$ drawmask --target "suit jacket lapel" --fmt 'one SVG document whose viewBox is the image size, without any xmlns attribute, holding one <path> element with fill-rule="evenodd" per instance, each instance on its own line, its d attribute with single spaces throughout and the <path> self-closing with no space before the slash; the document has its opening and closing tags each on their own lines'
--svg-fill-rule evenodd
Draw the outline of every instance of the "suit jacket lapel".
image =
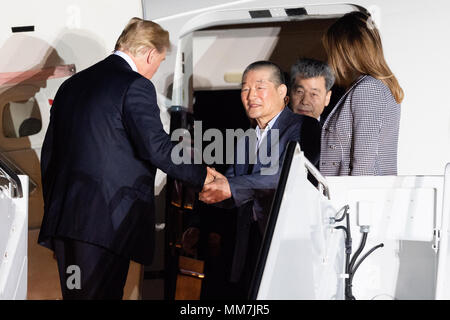
<svg viewBox="0 0 450 320">
<path fill-rule="evenodd" d="M 285 124 L 289 118 L 289 117 L 292 113 L 288 107 L 285 107 L 281 112 L 281 113 L 278 118 L 275 122 L 272 127 L 267 133 L 260 145 L 266 144 L 267 147 L 266 154 L 269 158 L 271 154 L 272 141 L 271 140 L 271 130 L 275 129 L 279 130 L 279 134 L 278 137 L 280 138 L 287 127 Z M 261 162 L 259 156 L 259 147 L 258 149 L 258 153 L 257 154 L 258 156 L 256 164 L 253 167 L 251 173 L 257 172 L 261 167 Z"/>
<path fill-rule="evenodd" d="M 245 145 L 245 150 L 246 154 L 245 155 L 245 159 L 249 159 L 249 161 L 245 161 L 244 166 L 244 170 L 243 174 L 246 175 L 250 174 L 253 170 L 254 164 L 249 162 L 254 159 L 254 157 L 253 153 L 250 149 L 250 145 L 249 140 L 250 139 L 246 138 Z"/>
<path fill-rule="evenodd" d="M 250 174 L 252 169 L 253 165 L 250 165 L 250 160 L 253 155 L 249 153 L 249 141 L 248 137 L 244 137 L 244 158 L 242 159 L 242 155 L 239 154 L 241 149 L 241 147 L 238 141 L 238 143 L 234 150 L 235 150 L 234 159 L 234 174 L 237 176 Z M 241 160 L 244 160 L 243 163 Z"/>
</svg>

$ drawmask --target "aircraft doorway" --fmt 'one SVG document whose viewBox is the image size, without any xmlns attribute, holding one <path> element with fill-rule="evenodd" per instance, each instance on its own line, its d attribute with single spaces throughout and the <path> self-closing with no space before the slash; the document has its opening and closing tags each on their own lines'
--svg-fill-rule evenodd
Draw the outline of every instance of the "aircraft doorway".
<svg viewBox="0 0 450 320">
<path fill-rule="evenodd" d="M 258 23 L 218 26 L 195 31 L 191 36 L 191 52 L 183 52 L 183 72 L 188 95 L 186 108 L 174 107 L 171 114 L 171 130 L 181 127 L 193 132 L 193 121 L 202 121 L 203 132 L 210 128 L 216 128 L 224 133 L 226 129 L 248 129 L 251 124 L 245 113 L 240 97 L 242 73 L 248 64 L 260 60 L 269 60 L 279 65 L 284 73 L 288 86 L 290 67 L 298 59 L 304 57 L 326 61 L 326 55 L 321 42 L 322 36 L 337 17 L 322 19 L 315 19 L 269 23 Z M 191 192 L 179 188 L 177 183 L 168 179 L 169 198 L 166 204 L 166 270 L 170 270 L 166 276 L 165 299 L 180 298 L 180 290 L 191 290 L 179 287 L 181 259 L 187 257 L 199 260 L 202 264 L 201 272 L 204 277 L 197 280 L 197 295 L 189 297 L 204 299 L 226 299 L 247 298 L 238 288 L 228 281 L 234 249 L 237 209 L 221 209 L 201 203 L 193 195 L 192 206 L 185 206 L 186 195 Z M 186 240 L 186 234 L 194 234 L 195 250 L 188 252 L 183 248 L 183 239 Z M 211 164 L 217 171 L 224 173 L 226 169 L 226 151 L 224 146 L 222 163 Z M 197 228 L 195 233 L 188 232 L 191 227 Z M 209 144 L 204 143 L 203 148 Z"/>
</svg>

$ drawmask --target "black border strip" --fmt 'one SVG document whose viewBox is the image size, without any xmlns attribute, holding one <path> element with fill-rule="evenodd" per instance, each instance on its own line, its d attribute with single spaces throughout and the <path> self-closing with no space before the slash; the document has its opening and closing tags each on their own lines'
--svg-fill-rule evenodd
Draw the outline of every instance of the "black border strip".
<svg viewBox="0 0 450 320">
<path fill-rule="evenodd" d="M 250 287 L 249 298 L 251 300 L 256 300 L 265 266 L 270 248 L 274 232 L 278 217 L 281 204 L 290 170 L 290 169 L 297 143 L 296 141 L 290 141 L 285 152 L 282 169 L 279 180 L 277 189 L 274 196 L 270 213 L 261 246 L 255 270 Z"/>
<path fill-rule="evenodd" d="M 286 12 L 287 16 L 299 16 L 308 15 L 308 14 L 305 8 L 301 7 L 297 8 L 286 8 L 285 10 L 285 14 Z"/>
<path fill-rule="evenodd" d="M 253 11 L 249 11 L 250 16 L 255 19 L 256 18 L 271 18 L 272 16 L 270 10 L 251 10 Z"/>
<path fill-rule="evenodd" d="M 31 32 L 35 31 L 35 27 L 33 26 L 19 26 L 15 27 L 11 27 L 13 33 L 26 32 Z"/>
</svg>

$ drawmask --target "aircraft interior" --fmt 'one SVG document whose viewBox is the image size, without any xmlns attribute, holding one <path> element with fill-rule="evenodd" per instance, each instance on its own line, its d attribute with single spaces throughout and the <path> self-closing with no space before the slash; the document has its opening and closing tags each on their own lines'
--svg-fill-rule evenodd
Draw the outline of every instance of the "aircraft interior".
<svg viewBox="0 0 450 320">
<path fill-rule="evenodd" d="M 313 58 L 325 61 L 326 55 L 320 38 L 336 18 L 326 18 L 273 23 L 258 23 L 218 26 L 195 31 L 193 35 L 192 55 L 193 73 L 189 86 L 190 91 L 189 110 L 186 114 L 181 110 L 173 111 L 171 115 L 171 130 L 181 126 L 193 132 L 193 121 L 202 121 L 202 129 L 217 128 L 224 133 L 226 129 L 240 129 L 247 130 L 251 125 L 240 99 L 242 73 L 249 61 L 268 60 L 278 64 L 284 73 L 287 85 L 289 85 L 290 67 L 299 58 Z M 166 224 L 169 239 L 166 243 L 166 260 L 167 270 L 172 270 L 171 281 L 166 282 L 166 298 L 180 297 L 185 289 L 188 297 L 204 299 L 221 299 L 234 298 L 242 293 L 239 289 L 228 282 L 235 240 L 236 218 L 236 209 L 225 209 L 212 206 L 193 199 L 187 202 L 194 204 L 186 206 L 186 187 L 180 189 L 180 184 L 169 179 L 168 186 L 173 185 L 167 196 L 173 200 L 167 201 Z M 201 261 L 198 269 L 205 277 L 197 280 L 197 285 L 183 287 L 177 268 L 179 262 L 187 257 Z M 199 239 L 194 251 L 187 253 L 181 249 L 183 233 L 192 226 L 199 229 Z M 335 93 L 329 106 L 324 112 L 324 116 L 330 111 L 342 92 L 335 86 Z M 211 165 L 223 174 L 227 167 L 225 160 L 221 163 Z M 178 193 L 184 189 L 184 197 Z M 224 146 L 223 155 L 227 154 Z"/>
</svg>

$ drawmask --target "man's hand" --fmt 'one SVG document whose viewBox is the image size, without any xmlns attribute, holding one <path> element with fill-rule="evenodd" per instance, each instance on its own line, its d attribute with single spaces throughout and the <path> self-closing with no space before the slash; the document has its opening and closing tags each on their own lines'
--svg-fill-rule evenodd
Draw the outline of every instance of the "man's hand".
<svg viewBox="0 0 450 320">
<path fill-rule="evenodd" d="M 208 167 L 207 168 L 207 175 L 205 179 L 203 187 L 208 184 L 212 182 L 213 180 L 214 182 L 215 177 L 214 172 L 218 173 L 214 170 L 213 172 L 212 170 L 214 169 L 212 169 Z"/>
<path fill-rule="evenodd" d="M 214 181 L 208 184 L 205 184 L 202 191 L 199 195 L 199 200 L 209 204 L 220 202 L 229 198 L 232 196 L 229 184 L 227 178 L 215 170 L 208 167 L 208 174 L 214 175 Z"/>
</svg>

